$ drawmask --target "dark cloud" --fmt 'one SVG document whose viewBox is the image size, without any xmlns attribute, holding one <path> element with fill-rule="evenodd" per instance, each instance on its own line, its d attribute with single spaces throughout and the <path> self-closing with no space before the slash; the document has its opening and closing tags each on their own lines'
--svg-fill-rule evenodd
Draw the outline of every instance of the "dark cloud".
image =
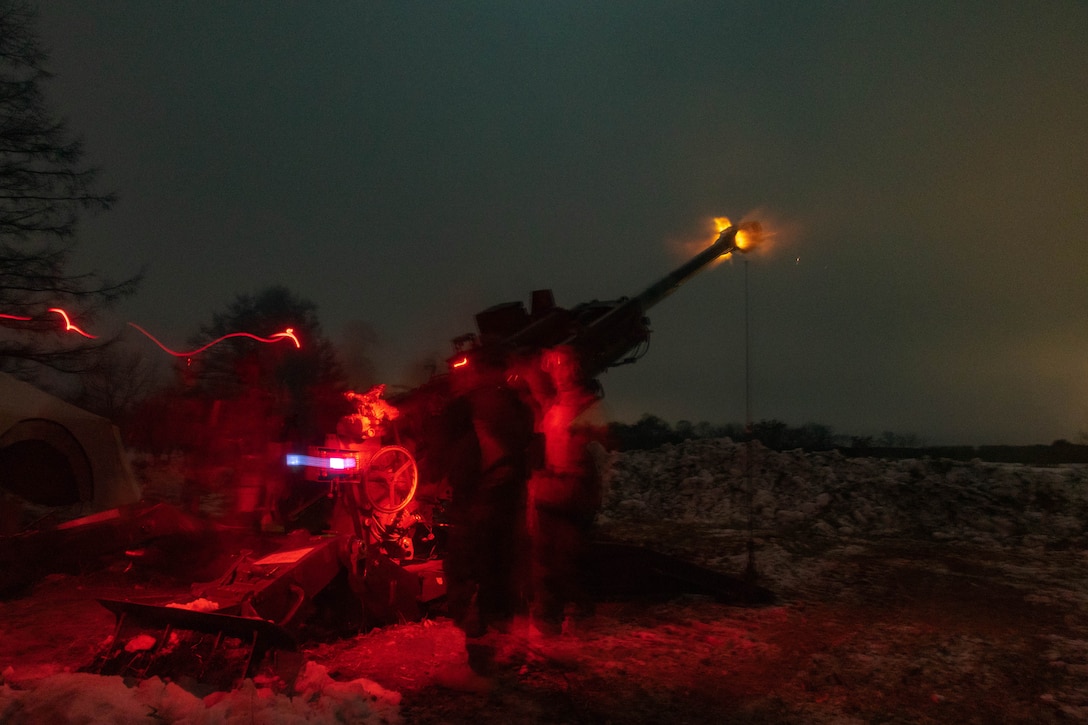
<svg viewBox="0 0 1088 725">
<path fill-rule="evenodd" d="M 146 288 L 124 313 L 181 340 L 237 294 L 279 282 L 316 303 L 328 331 L 365 318 L 382 341 L 377 372 L 394 384 L 422 359 L 444 352 L 448 338 L 471 329 L 475 311 L 552 286 L 561 305 L 633 294 L 678 263 L 669 244 L 689 236 L 711 216 L 760 214 L 784 231 L 771 252 L 750 259 L 751 410 L 757 418 L 823 422 L 842 432 L 911 431 L 933 442 L 1047 442 L 1088 428 L 1088 205 L 1087 8 L 1081 3 L 842 3 L 797 8 L 795 3 L 182 3 L 52 0 L 42 6 L 42 34 L 53 51 L 53 96 L 123 199 L 116 210 L 83 225 L 84 262 L 119 274 L 147 265 Z M 605 375 L 610 409 L 627 420 L 649 411 L 672 420 L 740 421 L 745 414 L 743 265 L 735 261 L 706 272 L 652 311 L 655 339 L 645 360 Z"/>
</svg>

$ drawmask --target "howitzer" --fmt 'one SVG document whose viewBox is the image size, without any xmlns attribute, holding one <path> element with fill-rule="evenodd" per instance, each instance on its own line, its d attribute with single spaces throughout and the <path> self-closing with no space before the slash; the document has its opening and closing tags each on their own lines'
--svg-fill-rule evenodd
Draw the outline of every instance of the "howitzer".
<svg viewBox="0 0 1088 725">
<path fill-rule="evenodd" d="M 479 334 L 464 335 L 454 340 L 455 354 L 450 364 L 468 364 L 474 355 L 485 354 L 513 358 L 530 355 L 557 346 L 567 346 L 573 350 L 579 361 L 582 376 L 587 383 L 609 368 L 634 362 L 644 353 L 651 333 L 646 312 L 675 291 L 685 282 L 718 258 L 735 251 L 745 251 L 761 233 L 760 224 L 754 222 L 739 226 L 731 225 L 722 230 L 713 244 L 635 296 L 608 301 L 589 301 L 568 309 L 557 306 L 551 290 L 537 290 L 532 293 L 531 308 L 527 311 L 523 302 L 512 302 L 496 305 L 475 315 Z"/>
<path fill-rule="evenodd" d="M 645 313 L 722 255 L 746 249 L 760 233 L 758 224 L 726 227 L 711 245 L 634 297 L 583 303 L 568 309 L 557 306 L 550 290 L 534 291 L 530 311 L 520 302 L 496 305 L 475 315 L 479 332 L 456 338 L 449 370 L 414 390 L 382 400 L 383 385 L 347 397 L 355 408 L 320 445 L 286 455 L 285 466 L 298 472 L 292 505 L 283 507 L 284 535 L 263 535 L 216 580 L 192 586 L 187 602 L 148 600 L 99 600 L 118 617 L 115 630 L 91 666 L 93 672 L 131 676 L 186 675 L 227 688 L 255 671 L 270 651 L 296 647 L 307 615 L 343 597 L 332 610 L 353 613 L 344 623 L 362 627 L 414 619 L 444 604 L 450 470 L 460 463 L 454 450 L 466 419 L 454 396 L 460 382 L 473 381 L 472 368 L 479 361 L 487 372 L 505 371 L 508 379 L 551 350 L 562 347 L 576 355 L 581 382 L 596 393 L 595 378 L 609 368 L 639 359 L 651 334 Z M 647 586 L 710 594 L 726 601 L 767 601 L 767 592 L 733 578 L 629 545 L 607 541 L 593 550 L 597 589 L 603 594 L 632 592 Z M 311 510 L 323 511 L 325 503 L 332 507 L 314 528 L 303 523 Z M 458 368 L 470 365 L 468 377 L 457 379 Z"/>
</svg>

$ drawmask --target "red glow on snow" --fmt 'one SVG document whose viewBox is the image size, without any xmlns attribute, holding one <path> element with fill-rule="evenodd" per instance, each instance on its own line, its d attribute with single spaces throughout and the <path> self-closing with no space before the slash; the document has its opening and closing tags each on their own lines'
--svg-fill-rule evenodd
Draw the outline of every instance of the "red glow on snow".
<svg viewBox="0 0 1088 725">
<path fill-rule="evenodd" d="M 96 336 L 88 333 L 84 331 L 72 323 L 67 313 L 62 308 L 49 308 L 48 311 L 58 314 L 61 316 L 65 323 L 65 331 L 72 331 L 89 339 L 96 339 Z"/>
<path fill-rule="evenodd" d="M 146 336 L 159 347 L 167 353 L 176 357 L 192 357 L 227 339 L 237 337 L 246 337 L 262 343 L 271 344 L 285 340 L 291 340 L 297 349 L 302 347 L 292 328 L 287 328 L 282 332 L 276 333 L 269 337 L 263 337 L 247 332 L 237 332 L 224 335 L 196 349 L 189 351 L 176 351 L 168 347 L 145 329 L 133 322 L 127 323 Z"/>
</svg>

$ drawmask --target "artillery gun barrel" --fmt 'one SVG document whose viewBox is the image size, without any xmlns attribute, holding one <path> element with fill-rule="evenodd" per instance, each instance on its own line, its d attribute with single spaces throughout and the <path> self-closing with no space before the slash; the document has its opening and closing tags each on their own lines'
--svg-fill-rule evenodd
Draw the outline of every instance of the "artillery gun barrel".
<svg viewBox="0 0 1088 725">
<path fill-rule="evenodd" d="M 635 298 L 641 308 L 645 312 L 675 291 L 682 284 L 697 273 L 704 267 L 719 257 L 738 249 L 736 238 L 741 229 L 733 224 L 722 231 L 715 242 L 672 272 L 648 287 Z M 759 231 L 759 223 L 749 223 L 750 230 L 758 235 Z"/>
<path fill-rule="evenodd" d="M 722 231 L 715 242 L 672 272 L 648 287 L 636 297 L 621 299 L 607 306 L 603 313 L 592 319 L 583 319 L 581 324 L 562 342 L 573 347 L 580 353 L 585 378 L 593 378 L 610 367 L 635 361 L 638 356 L 629 356 L 631 351 L 647 341 L 650 333 L 645 315 L 648 310 L 680 287 L 683 283 L 719 257 L 735 250 L 741 250 L 736 238 L 743 228 L 731 225 Z M 744 231 L 758 237 L 760 230 L 758 223 L 745 224 Z"/>
</svg>

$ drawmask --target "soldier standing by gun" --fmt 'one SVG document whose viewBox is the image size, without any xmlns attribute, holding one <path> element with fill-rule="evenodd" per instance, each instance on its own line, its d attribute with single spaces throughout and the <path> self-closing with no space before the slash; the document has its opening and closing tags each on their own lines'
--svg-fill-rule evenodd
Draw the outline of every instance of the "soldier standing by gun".
<svg viewBox="0 0 1088 725">
<path fill-rule="evenodd" d="M 543 465 L 530 479 L 529 527 L 532 545 L 533 593 L 532 615 L 534 623 L 541 632 L 554 635 L 561 633 L 566 605 L 573 604 L 576 617 L 590 614 L 594 610 L 587 586 L 589 574 L 589 539 L 593 524 L 602 502 L 601 477 L 589 446 L 602 437 L 603 427 L 596 422 L 593 415 L 599 396 L 583 378 L 577 355 L 570 346 L 560 346 L 545 352 L 541 359 L 541 367 L 551 384 L 535 394 L 540 407 L 538 428 L 544 439 Z"/>
<path fill-rule="evenodd" d="M 533 413 L 506 381 L 506 371 L 500 361 L 482 353 L 466 358 L 451 370 L 451 382 L 455 398 L 447 410 L 451 440 L 449 478 L 452 494 L 448 511 L 450 524 L 446 568 L 450 616 L 465 634 L 469 672 L 448 672 L 439 679 L 456 689 L 479 689 L 487 686 L 486 676 L 493 670 L 495 634 L 508 631 L 523 601 L 523 582 L 520 573 L 526 547 L 524 530 L 529 447 L 533 436 Z"/>
</svg>

